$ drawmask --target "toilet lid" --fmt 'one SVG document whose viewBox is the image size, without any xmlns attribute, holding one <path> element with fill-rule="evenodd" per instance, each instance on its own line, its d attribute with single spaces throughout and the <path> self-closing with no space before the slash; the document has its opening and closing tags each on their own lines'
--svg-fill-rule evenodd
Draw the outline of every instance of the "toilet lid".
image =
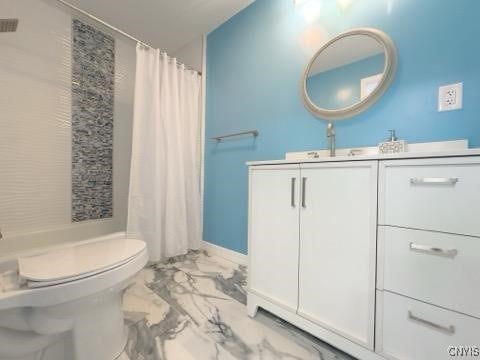
<svg viewBox="0 0 480 360">
<path fill-rule="evenodd" d="M 41 254 L 18 259 L 19 271 L 21 277 L 28 280 L 28 287 L 37 287 L 58 284 L 94 275 L 119 266 L 127 262 L 140 253 L 146 248 L 145 242 L 133 239 L 116 239 L 112 240 L 106 240 L 76 245 L 70 247 L 50 251 Z"/>
</svg>

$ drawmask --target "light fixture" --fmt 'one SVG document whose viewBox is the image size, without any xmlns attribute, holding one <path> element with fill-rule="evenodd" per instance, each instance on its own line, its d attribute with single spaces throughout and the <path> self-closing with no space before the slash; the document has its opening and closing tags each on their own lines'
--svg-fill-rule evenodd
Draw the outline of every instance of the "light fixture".
<svg viewBox="0 0 480 360">
<path fill-rule="evenodd" d="M 352 92 L 351 88 L 342 88 L 344 89 L 340 89 L 337 93 L 337 99 L 342 102 L 345 102 L 351 98 Z"/>
<path fill-rule="evenodd" d="M 293 0 L 293 3 L 295 7 L 298 7 L 312 0 Z"/>
<path fill-rule="evenodd" d="M 313 23 L 319 16 L 321 14 L 322 2 L 321 0 L 293 0 L 294 5 L 300 12 L 303 16 L 307 23 Z"/>
<path fill-rule="evenodd" d="M 354 0 L 337 0 L 338 5 L 339 5 L 342 10 L 348 10 L 354 2 Z"/>
</svg>

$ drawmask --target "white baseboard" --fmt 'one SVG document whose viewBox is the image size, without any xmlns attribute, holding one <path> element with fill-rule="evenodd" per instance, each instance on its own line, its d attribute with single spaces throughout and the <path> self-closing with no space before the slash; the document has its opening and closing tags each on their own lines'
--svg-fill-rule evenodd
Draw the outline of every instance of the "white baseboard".
<svg viewBox="0 0 480 360">
<path fill-rule="evenodd" d="M 235 263 L 241 265 L 247 265 L 247 255 L 216 245 L 206 241 L 202 241 L 201 248 L 209 253 L 209 254 L 218 256 Z"/>
</svg>

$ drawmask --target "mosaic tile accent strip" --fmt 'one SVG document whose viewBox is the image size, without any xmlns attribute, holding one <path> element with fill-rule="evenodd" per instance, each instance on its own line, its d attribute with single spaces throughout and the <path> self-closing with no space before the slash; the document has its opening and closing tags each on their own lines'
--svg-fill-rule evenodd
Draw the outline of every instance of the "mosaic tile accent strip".
<svg viewBox="0 0 480 360">
<path fill-rule="evenodd" d="M 113 135 L 114 101 L 115 45 L 114 38 L 79 20 L 74 19 L 72 25 L 73 40 L 72 67 L 72 221 L 76 222 L 81 221 L 113 217 Z"/>
</svg>

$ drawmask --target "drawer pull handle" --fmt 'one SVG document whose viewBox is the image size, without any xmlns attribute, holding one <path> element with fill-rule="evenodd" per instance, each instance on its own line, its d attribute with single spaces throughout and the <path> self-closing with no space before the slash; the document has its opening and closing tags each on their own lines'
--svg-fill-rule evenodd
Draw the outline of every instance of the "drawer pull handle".
<svg viewBox="0 0 480 360">
<path fill-rule="evenodd" d="M 453 325 L 447 326 L 440 325 L 424 319 L 418 317 L 414 315 L 413 315 L 411 311 L 409 311 L 408 314 L 408 318 L 413 321 L 417 322 L 421 324 L 432 328 L 439 331 L 452 335 L 455 333 L 455 328 Z"/>
<path fill-rule="evenodd" d="M 457 178 L 411 178 L 409 182 L 413 185 L 425 185 L 429 184 L 434 185 L 454 185 L 460 180 Z"/>
<path fill-rule="evenodd" d="M 296 178 L 294 177 L 292 178 L 291 179 L 291 207 L 294 208 L 295 208 L 296 204 L 295 203 L 295 186 Z"/>
<path fill-rule="evenodd" d="M 305 208 L 306 208 L 306 185 L 307 179 L 308 178 L 304 177 L 302 179 L 302 207 Z"/>
<path fill-rule="evenodd" d="M 458 254 L 458 251 L 455 249 L 446 250 L 439 248 L 431 246 L 425 245 L 421 245 L 415 244 L 411 242 L 410 244 L 410 248 L 412 251 L 416 251 L 425 253 L 438 256 L 453 258 Z"/>
</svg>

